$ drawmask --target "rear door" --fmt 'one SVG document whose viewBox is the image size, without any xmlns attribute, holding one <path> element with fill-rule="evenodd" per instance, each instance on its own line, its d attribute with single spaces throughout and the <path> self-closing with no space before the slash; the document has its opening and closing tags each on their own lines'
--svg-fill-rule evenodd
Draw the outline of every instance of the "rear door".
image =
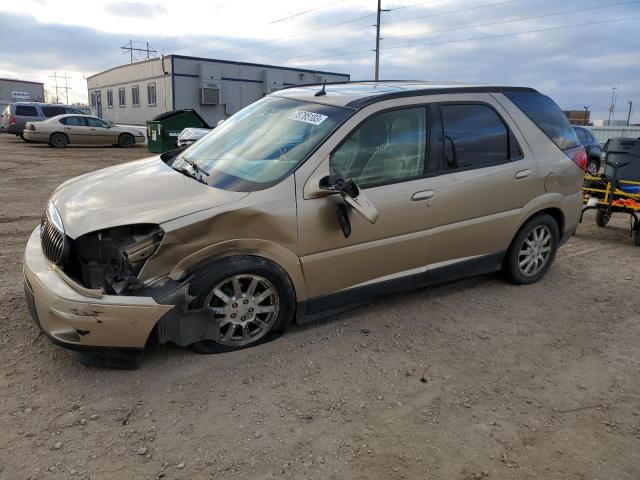
<svg viewBox="0 0 640 480">
<path fill-rule="evenodd" d="M 85 117 L 79 116 L 68 116 L 60 119 L 60 123 L 64 125 L 64 131 L 68 138 L 70 143 L 75 144 L 91 144 L 91 131 L 85 120 Z"/>
<path fill-rule="evenodd" d="M 429 169 L 434 178 L 432 199 L 427 214 L 431 237 L 428 263 L 432 269 L 466 261 L 497 258 L 508 248 L 520 217 L 522 207 L 543 190 L 543 182 L 539 181 L 534 160 L 520 132 L 510 123 L 508 115 L 490 95 L 475 95 L 470 98 L 440 102 L 432 108 L 435 116 L 432 123 L 437 126 L 434 142 L 436 146 Z"/>
<path fill-rule="evenodd" d="M 117 143 L 117 132 L 110 128 L 108 123 L 101 119 L 93 117 L 85 117 L 85 119 L 90 128 L 91 134 L 91 144 L 112 144 Z"/>
</svg>

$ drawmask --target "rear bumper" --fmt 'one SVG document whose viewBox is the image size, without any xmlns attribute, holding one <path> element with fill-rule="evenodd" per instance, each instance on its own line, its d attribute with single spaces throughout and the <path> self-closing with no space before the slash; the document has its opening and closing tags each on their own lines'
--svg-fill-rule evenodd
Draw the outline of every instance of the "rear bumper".
<svg viewBox="0 0 640 480">
<path fill-rule="evenodd" d="M 43 142 L 45 143 L 49 141 L 49 134 L 43 132 L 39 132 L 30 130 L 25 130 L 21 133 L 23 133 L 24 138 L 32 142 Z"/>
<path fill-rule="evenodd" d="M 96 291 L 88 290 L 72 281 L 48 262 L 42 253 L 38 227 L 33 231 L 26 248 L 24 262 L 24 271 L 25 293 L 29 310 L 34 321 L 44 334 L 56 344 L 68 349 L 83 351 L 87 349 L 113 348 L 142 349 L 158 319 L 174 306 L 158 304 L 151 297 L 143 297 L 104 295 Z"/>
</svg>

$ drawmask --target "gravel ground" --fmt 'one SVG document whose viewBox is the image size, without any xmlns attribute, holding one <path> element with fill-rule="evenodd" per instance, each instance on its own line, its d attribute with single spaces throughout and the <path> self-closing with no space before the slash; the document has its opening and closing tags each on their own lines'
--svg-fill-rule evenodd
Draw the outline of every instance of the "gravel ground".
<svg viewBox="0 0 640 480">
<path fill-rule="evenodd" d="M 562 248 L 552 269 L 540 283 L 522 288 L 504 283 L 498 276 L 487 276 L 386 298 L 322 321 L 294 328 L 275 342 L 239 352 L 207 356 L 170 346 L 153 346 L 146 351 L 141 369 L 134 371 L 107 370 L 82 366 L 39 334 L 30 320 L 23 296 L 21 265 L 24 246 L 54 188 L 69 177 L 146 155 L 144 148 L 69 148 L 63 151 L 26 143 L 7 135 L 0 135 L 0 260 L 3 265 L 0 298 L 0 479 L 158 479 L 374 479 L 518 479 L 637 480 L 640 476 L 640 362 L 639 249 L 630 242 L 626 217 L 614 218 L 607 229 L 596 228 L 589 214 L 575 236 Z"/>
</svg>

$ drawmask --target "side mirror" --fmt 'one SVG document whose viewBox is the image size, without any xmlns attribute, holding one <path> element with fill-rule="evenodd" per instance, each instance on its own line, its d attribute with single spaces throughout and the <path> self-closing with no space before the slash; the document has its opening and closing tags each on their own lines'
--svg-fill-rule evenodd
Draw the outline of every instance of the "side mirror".
<svg viewBox="0 0 640 480">
<path fill-rule="evenodd" d="M 332 194 L 339 193 L 347 204 L 367 219 L 371 224 L 375 224 L 379 215 L 377 210 L 360 188 L 355 181 L 351 180 L 346 181 L 340 178 L 331 184 L 329 176 L 324 176 L 319 183 L 319 188 L 328 195 Z"/>
</svg>

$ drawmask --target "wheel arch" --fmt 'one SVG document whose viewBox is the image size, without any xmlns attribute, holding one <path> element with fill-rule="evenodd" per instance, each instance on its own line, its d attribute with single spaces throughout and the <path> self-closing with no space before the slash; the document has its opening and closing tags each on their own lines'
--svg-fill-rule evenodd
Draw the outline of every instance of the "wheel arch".
<svg viewBox="0 0 640 480">
<path fill-rule="evenodd" d="M 179 280 L 185 277 L 203 265 L 232 256 L 247 256 L 258 257 L 268 260 L 284 270 L 292 284 L 297 303 L 307 299 L 306 285 L 299 257 L 295 253 L 276 243 L 258 239 L 248 239 L 244 240 L 230 240 L 206 247 L 190 255 L 182 260 L 172 268 L 168 275 L 169 279 Z"/>
</svg>

